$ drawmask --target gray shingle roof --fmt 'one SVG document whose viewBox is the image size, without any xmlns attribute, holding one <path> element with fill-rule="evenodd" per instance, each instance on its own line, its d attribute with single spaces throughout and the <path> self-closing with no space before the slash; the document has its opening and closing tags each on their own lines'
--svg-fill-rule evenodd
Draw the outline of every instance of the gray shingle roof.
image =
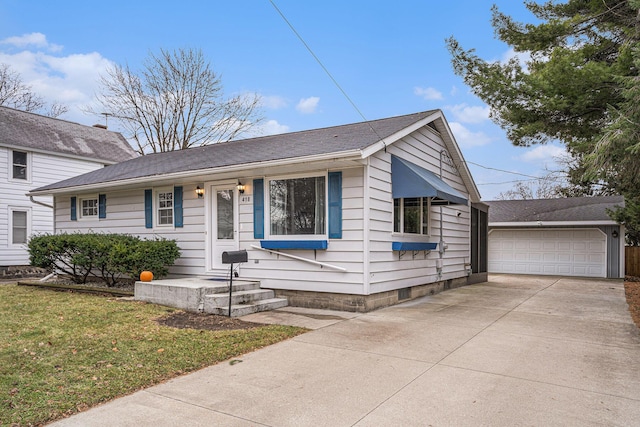
<svg viewBox="0 0 640 427">
<path fill-rule="evenodd" d="M 164 153 L 150 154 L 33 190 L 34 192 L 155 176 L 188 171 L 201 171 L 214 168 L 342 152 L 354 150 L 361 150 L 429 116 L 438 110 L 434 110 L 396 117 L 318 129 L 225 142 L 201 147 Z"/>
<path fill-rule="evenodd" d="M 550 199 L 488 201 L 489 209 L 489 223 L 514 222 L 557 221 L 612 221 L 606 211 L 617 205 L 624 205 L 624 200 L 622 196 L 604 196 L 600 197 L 582 197 Z"/>
<path fill-rule="evenodd" d="M 88 126 L 5 107 L 0 105 L 0 144 L 32 150 L 40 150 L 70 156 L 78 156 L 110 164 L 125 161 L 137 157 L 136 153 L 127 141 L 120 133 L 114 132 L 101 128 Z"/>
</svg>

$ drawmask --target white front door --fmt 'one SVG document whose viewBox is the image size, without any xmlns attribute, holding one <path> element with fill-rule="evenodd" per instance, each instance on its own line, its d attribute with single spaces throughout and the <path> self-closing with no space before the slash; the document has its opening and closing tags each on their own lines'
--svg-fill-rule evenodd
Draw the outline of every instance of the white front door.
<svg viewBox="0 0 640 427">
<path fill-rule="evenodd" d="M 234 251 L 239 249 L 238 218 L 237 211 L 237 200 L 235 192 L 235 186 L 212 186 L 210 194 L 212 194 L 211 201 L 212 223 L 211 228 L 212 234 L 211 249 L 212 258 L 211 263 L 212 269 L 228 268 L 230 266 L 222 264 L 221 260 L 223 251 Z"/>
</svg>

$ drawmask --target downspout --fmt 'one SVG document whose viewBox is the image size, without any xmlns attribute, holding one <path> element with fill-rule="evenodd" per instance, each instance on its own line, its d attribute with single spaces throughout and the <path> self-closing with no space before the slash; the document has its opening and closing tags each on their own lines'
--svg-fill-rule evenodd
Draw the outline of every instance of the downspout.
<svg viewBox="0 0 640 427">
<path fill-rule="evenodd" d="M 38 201 L 34 199 L 34 196 L 29 196 L 31 202 L 38 205 L 46 207 L 52 209 L 54 209 L 54 206 Z"/>
<path fill-rule="evenodd" d="M 443 263 L 443 257 L 445 249 L 444 247 L 443 230 L 443 210 L 442 205 L 439 206 L 440 222 L 440 229 L 439 252 L 439 258 L 436 262 L 436 267 L 439 279 L 443 278 L 442 277 Z M 443 175 L 443 155 L 446 150 L 442 149 L 439 154 L 439 176 L 442 181 Z"/>
<path fill-rule="evenodd" d="M 370 241 L 370 186 L 371 162 L 369 156 L 364 167 L 363 178 L 363 195 L 364 199 L 363 206 L 363 220 L 364 224 L 363 231 L 363 271 L 364 295 L 370 295 L 371 291 L 371 279 L 370 252 L 371 248 Z"/>
</svg>

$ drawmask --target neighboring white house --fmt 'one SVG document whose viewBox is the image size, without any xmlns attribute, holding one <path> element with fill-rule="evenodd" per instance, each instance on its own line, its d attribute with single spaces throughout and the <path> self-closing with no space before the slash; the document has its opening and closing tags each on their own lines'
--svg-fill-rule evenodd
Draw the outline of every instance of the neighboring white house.
<svg viewBox="0 0 640 427">
<path fill-rule="evenodd" d="M 609 217 L 607 210 L 619 205 L 624 206 L 623 196 L 608 196 L 606 197 L 584 197 L 549 199 L 495 201 L 485 202 L 490 206 L 489 215 L 489 253 L 488 268 L 491 273 L 535 274 L 611 278 L 624 278 L 624 227 L 618 224 Z"/>
<path fill-rule="evenodd" d="M 53 198 L 49 196 L 39 196 L 32 199 L 26 195 L 30 190 L 109 165 L 137 157 L 133 149 L 121 135 L 103 128 L 87 126 L 0 106 L 0 181 L 2 190 L 0 197 L 0 267 L 29 265 L 29 258 L 26 246 L 29 236 L 36 233 L 50 233 L 54 232 L 53 215 Z"/>
<path fill-rule="evenodd" d="M 240 278 L 259 279 L 262 287 L 274 289 L 278 295 L 289 297 L 289 304 L 367 310 L 448 287 L 486 279 L 486 205 L 480 204 L 480 196 L 441 110 L 433 110 L 409 115 L 314 130 L 235 141 L 174 152 L 148 155 L 31 191 L 34 196 L 55 196 L 56 232 L 95 231 L 127 233 L 144 237 L 161 236 L 176 240 L 183 254 L 171 271 L 172 275 L 227 276 L 229 267 L 221 262 L 221 253 L 246 248 L 250 260 L 239 267 Z M 86 200 L 99 201 L 104 207 L 103 215 L 83 211 Z"/>
</svg>

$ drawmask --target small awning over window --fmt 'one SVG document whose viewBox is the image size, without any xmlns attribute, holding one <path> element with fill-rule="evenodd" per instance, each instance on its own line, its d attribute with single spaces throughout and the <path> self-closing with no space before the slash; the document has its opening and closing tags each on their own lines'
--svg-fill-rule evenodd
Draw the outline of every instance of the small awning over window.
<svg viewBox="0 0 640 427">
<path fill-rule="evenodd" d="M 468 200 L 461 193 L 454 189 L 432 172 L 403 159 L 392 156 L 392 198 L 433 197 L 433 204 L 457 204 L 468 205 Z"/>
</svg>

